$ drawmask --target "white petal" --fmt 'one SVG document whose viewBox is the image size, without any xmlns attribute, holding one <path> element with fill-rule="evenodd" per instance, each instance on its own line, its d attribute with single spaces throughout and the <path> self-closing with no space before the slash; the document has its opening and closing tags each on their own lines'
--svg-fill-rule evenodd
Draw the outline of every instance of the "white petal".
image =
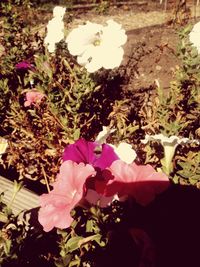
<svg viewBox="0 0 200 267">
<path fill-rule="evenodd" d="M 71 31 L 67 37 L 66 40 L 70 54 L 75 55 L 80 55 L 85 51 L 87 50 L 89 45 L 91 45 L 94 41 L 96 37 L 96 35 L 102 29 L 102 25 L 90 23 L 88 21 L 86 25 L 81 25 L 77 28 Z"/>
<path fill-rule="evenodd" d="M 115 146 L 110 144 L 108 145 L 112 146 L 115 152 L 121 160 L 127 163 L 128 164 L 132 163 L 132 162 L 136 159 L 137 155 L 135 151 L 130 144 L 128 144 L 124 142 L 121 143 L 117 146 Z"/>
<path fill-rule="evenodd" d="M 127 40 L 127 36 L 124 29 L 121 29 L 121 25 L 117 23 L 112 20 L 108 20 L 110 21 L 107 21 L 108 26 L 104 27 L 102 37 L 102 41 L 103 41 L 105 45 L 110 46 L 110 45 L 115 47 L 119 47 L 125 44 Z"/>
<path fill-rule="evenodd" d="M 58 18 L 63 19 L 65 12 L 66 8 L 60 6 L 56 6 L 55 8 L 54 6 L 53 12 L 53 16 Z"/>
<path fill-rule="evenodd" d="M 112 69 L 116 67 L 119 67 L 123 59 L 124 52 L 123 48 L 112 48 L 108 49 L 108 48 L 104 50 L 104 55 L 102 55 L 103 59 L 103 67 L 106 69 Z"/>
<path fill-rule="evenodd" d="M 195 24 L 192 30 L 189 35 L 189 39 L 192 44 L 197 48 L 199 54 L 200 52 L 200 22 L 199 22 Z"/>
</svg>

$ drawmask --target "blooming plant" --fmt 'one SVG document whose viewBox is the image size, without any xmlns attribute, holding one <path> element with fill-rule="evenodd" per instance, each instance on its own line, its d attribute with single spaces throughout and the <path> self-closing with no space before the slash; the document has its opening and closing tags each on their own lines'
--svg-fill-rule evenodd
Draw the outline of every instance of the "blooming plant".
<svg viewBox="0 0 200 267">
<path fill-rule="evenodd" d="M 199 54 L 200 50 L 199 36 L 200 34 L 200 22 L 199 22 L 195 24 L 192 29 L 190 33 L 189 34 L 189 38 L 190 42 L 194 45 L 192 46 L 195 46 Z"/>
<path fill-rule="evenodd" d="M 149 89 L 134 93 L 122 88 L 124 80 L 122 64 L 127 35 L 121 24 L 113 20 L 108 20 L 105 25 L 88 21 L 69 31 L 65 18 L 69 15 L 66 7 L 53 7 L 53 17 L 42 30 L 37 26 L 29 25 L 19 11 L 21 1 L 13 0 L 1 3 L 3 18 L 2 29 L 3 35 L 0 35 L 0 58 L 2 62 L 0 69 L 0 167 L 15 170 L 15 175 L 39 194 L 38 209 L 13 215 L 10 203 L 6 204 L 4 193 L 0 194 L 0 263 L 1 267 L 14 266 L 43 266 L 47 267 L 58 266 L 110 266 L 109 262 L 113 261 L 113 266 L 143 266 L 141 260 L 147 247 L 152 245 L 149 233 L 143 227 L 145 218 L 141 215 L 146 209 L 148 216 L 152 206 L 173 183 L 188 184 L 200 188 L 199 151 L 199 96 L 200 80 L 199 71 L 200 63 L 198 39 L 198 23 L 193 29 L 189 27 L 180 32 L 179 56 L 183 64 L 176 69 L 174 78 L 167 93 L 160 85 L 158 79 Z M 27 10 L 32 7 L 27 1 Z"/>
<path fill-rule="evenodd" d="M 33 104 L 34 105 L 35 105 L 39 104 L 44 97 L 44 94 L 33 90 L 32 91 L 26 92 L 26 101 L 24 102 L 24 106 L 27 107 Z"/>
<path fill-rule="evenodd" d="M 163 147 L 164 151 L 164 157 L 161 161 L 161 163 L 163 167 L 164 172 L 168 174 L 169 175 L 173 169 L 173 160 L 175 153 L 176 149 L 179 144 L 183 144 L 191 142 L 198 144 L 199 144 L 199 140 L 190 140 L 187 138 L 180 138 L 177 136 L 172 136 L 168 137 L 163 135 L 164 134 L 158 134 L 151 136 L 147 135 L 143 141 L 142 139 L 142 143 L 146 144 L 149 141 L 160 141 Z"/>
<path fill-rule="evenodd" d="M 47 46 L 48 50 L 50 53 L 54 52 L 56 47 L 56 43 L 60 42 L 64 37 L 64 24 L 63 19 L 65 11 L 65 8 L 63 7 L 56 6 L 53 11 L 53 16 L 52 20 L 49 21 L 47 25 L 47 34 L 44 40 L 44 42 Z M 56 28 L 56 32 L 55 30 Z"/>
<path fill-rule="evenodd" d="M 138 165 L 134 162 L 129 164 L 119 159 L 110 145 L 106 144 L 101 145 L 97 142 L 88 142 L 83 139 L 81 139 L 66 147 L 63 156 L 63 161 L 57 179 L 53 185 L 53 189 L 47 194 L 43 194 L 40 198 L 41 207 L 39 211 L 39 221 L 42 225 L 44 230 L 48 232 L 54 228 L 65 229 L 71 226 L 73 229 L 73 218 L 76 218 L 74 223 L 78 223 L 80 219 L 73 217 L 72 210 L 79 206 L 81 206 L 90 211 L 90 209 L 107 209 L 113 205 L 112 203 L 119 203 L 132 197 L 139 205 L 146 206 L 154 199 L 156 195 L 166 190 L 169 185 L 169 178 L 163 173 L 156 172 L 150 165 Z M 69 247 L 64 256 L 73 259 L 72 251 L 80 249 L 82 242 L 89 245 L 92 240 L 100 244 L 104 234 L 101 228 L 100 219 L 96 218 L 98 227 L 97 231 L 90 229 L 90 236 L 83 238 L 81 232 L 81 236 L 69 237 L 66 243 Z M 75 243 L 71 249 L 69 244 L 76 238 Z M 90 216 L 85 218 L 89 223 Z M 82 262 L 82 257 L 80 256 L 79 261 Z M 107 233 L 104 238 L 108 239 Z"/>
<path fill-rule="evenodd" d="M 85 66 L 88 72 L 95 72 L 103 67 L 103 68 L 108 69 L 112 69 L 119 66 L 123 58 L 124 51 L 122 47 L 127 41 L 127 35 L 125 34 L 125 30 L 122 29 L 120 24 L 112 20 L 107 20 L 107 26 L 103 26 L 99 24 L 88 22 L 84 25 L 81 25 L 77 28 L 71 31 L 67 37 L 66 40 L 69 51 L 72 55 L 77 56 L 77 61 L 80 65 Z"/>
</svg>

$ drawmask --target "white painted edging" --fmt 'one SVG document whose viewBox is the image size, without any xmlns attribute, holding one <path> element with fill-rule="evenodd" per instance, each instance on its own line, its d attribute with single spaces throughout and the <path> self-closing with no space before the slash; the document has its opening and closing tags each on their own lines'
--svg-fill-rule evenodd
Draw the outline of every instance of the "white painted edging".
<svg viewBox="0 0 200 267">
<path fill-rule="evenodd" d="M 11 206 L 13 213 L 17 215 L 20 212 L 24 210 L 29 210 L 33 208 L 35 208 L 39 206 L 39 196 L 29 190 L 22 188 L 17 194 L 14 201 Z M 13 194 L 13 182 L 1 176 L 0 177 L 0 193 L 4 192 L 3 201 L 7 204 L 9 204 L 12 198 Z"/>
</svg>

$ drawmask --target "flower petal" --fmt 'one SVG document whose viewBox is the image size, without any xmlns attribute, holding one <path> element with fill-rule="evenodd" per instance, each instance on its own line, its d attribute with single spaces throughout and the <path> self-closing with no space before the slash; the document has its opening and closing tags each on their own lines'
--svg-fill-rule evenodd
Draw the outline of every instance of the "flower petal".
<svg viewBox="0 0 200 267">
<path fill-rule="evenodd" d="M 96 156 L 94 153 L 94 149 L 96 148 L 97 144 L 94 142 L 89 142 L 84 139 L 80 139 L 74 143 L 67 146 L 64 151 L 63 158 L 64 161 L 69 160 L 71 160 L 77 163 L 83 162 L 84 163 L 94 164 L 92 163 L 96 160 Z"/>
<path fill-rule="evenodd" d="M 110 166 L 113 162 L 119 159 L 119 158 L 112 147 L 106 144 L 103 144 L 102 147 L 102 151 L 100 157 L 95 160 L 94 165 L 96 167 L 98 167 L 103 170 Z"/>
<path fill-rule="evenodd" d="M 117 194 L 120 196 L 129 195 L 133 197 L 139 204 L 144 205 L 148 204 L 155 198 L 156 194 L 160 193 L 167 189 L 169 185 L 169 179 L 164 173 L 160 173 L 155 171 L 152 166 L 148 165 L 138 165 L 134 163 L 130 164 L 127 164 L 120 160 L 114 161 L 109 169 L 114 176 L 114 179 L 110 180 L 107 185 L 105 189 L 105 195 L 109 196 L 113 194 Z"/>
<path fill-rule="evenodd" d="M 84 163 L 88 163 L 95 167 L 97 167 L 101 169 L 105 169 L 111 165 L 113 161 L 119 159 L 118 157 L 111 146 L 107 145 L 106 144 L 102 145 L 102 150 L 100 155 L 99 156 L 96 152 L 95 154 L 95 149 L 99 147 L 101 151 L 101 145 L 98 144 L 98 142 L 90 142 L 83 139 L 80 139 L 73 144 L 69 145 L 65 148 L 63 156 L 63 160 L 71 160 L 77 163 L 83 162 Z"/>
<path fill-rule="evenodd" d="M 69 227 L 72 221 L 70 214 L 71 209 L 80 201 L 83 195 L 83 187 L 87 178 L 96 174 L 93 167 L 89 165 L 85 165 L 82 163 L 78 164 L 74 162 L 70 161 L 66 161 L 61 165 L 60 172 L 58 175 L 57 180 L 53 185 L 53 190 L 47 194 L 43 194 L 40 198 L 40 203 L 41 207 L 39 211 L 38 218 L 39 222 L 43 225 L 44 231 L 49 231 L 53 229 L 53 227 L 64 228 Z"/>
</svg>

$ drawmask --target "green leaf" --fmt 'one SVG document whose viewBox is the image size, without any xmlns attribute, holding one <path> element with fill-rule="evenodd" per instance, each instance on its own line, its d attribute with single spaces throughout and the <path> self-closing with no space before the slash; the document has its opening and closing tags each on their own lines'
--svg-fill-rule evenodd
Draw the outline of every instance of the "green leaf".
<svg viewBox="0 0 200 267">
<path fill-rule="evenodd" d="M 80 266 L 81 259 L 80 261 L 79 257 L 78 259 L 76 259 L 72 261 L 69 263 L 69 267 L 78 266 L 76 267 Z"/>
<path fill-rule="evenodd" d="M 69 253 L 70 252 L 71 252 L 79 248 L 80 247 L 79 243 L 80 245 L 80 241 L 84 239 L 82 236 L 76 236 L 71 238 L 70 238 L 66 245 Z"/>
<path fill-rule="evenodd" d="M 78 129 L 80 128 L 76 129 L 73 135 L 75 141 L 79 139 L 80 137 L 80 129 Z"/>
<path fill-rule="evenodd" d="M 88 220 L 86 224 L 86 232 L 92 232 L 94 224 L 92 220 Z"/>
</svg>

